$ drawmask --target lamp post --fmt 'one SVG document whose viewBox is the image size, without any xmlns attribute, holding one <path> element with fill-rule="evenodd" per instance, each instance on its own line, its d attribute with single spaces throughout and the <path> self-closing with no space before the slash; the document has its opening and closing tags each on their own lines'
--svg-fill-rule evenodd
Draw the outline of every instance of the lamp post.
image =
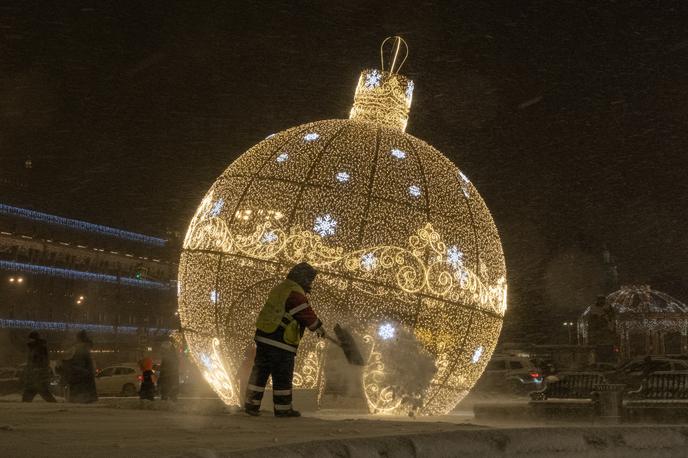
<svg viewBox="0 0 688 458">
<path fill-rule="evenodd" d="M 562 327 L 563 326 L 567 329 L 568 333 L 568 344 L 571 345 L 572 343 L 572 332 L 574 324 L 574 322 L 569 322 L 571 321 L 566 322 L 566 321 L 562 323 Z"/>
</svg>

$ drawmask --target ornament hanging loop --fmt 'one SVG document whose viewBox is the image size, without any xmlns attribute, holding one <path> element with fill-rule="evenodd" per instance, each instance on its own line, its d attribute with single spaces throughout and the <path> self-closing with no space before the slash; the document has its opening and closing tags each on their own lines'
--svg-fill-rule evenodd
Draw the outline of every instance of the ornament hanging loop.
<svg viewBox="0 0 688 458">
<path fill-rule="evenodd" d="M 408 46 L 404 39 L 398 36 L 391 37 L 387 37 L 382 43 L 380 47 L 381 65 L 381 71 L 387 71 L 391 74 L 396 74 L 404 64 L 408 56 Z M 391 63 L 390 67 L 386 70 L 385 65 L 385 48 L 388 43 L 390 47 L 389 52 Z"/>
</svg>

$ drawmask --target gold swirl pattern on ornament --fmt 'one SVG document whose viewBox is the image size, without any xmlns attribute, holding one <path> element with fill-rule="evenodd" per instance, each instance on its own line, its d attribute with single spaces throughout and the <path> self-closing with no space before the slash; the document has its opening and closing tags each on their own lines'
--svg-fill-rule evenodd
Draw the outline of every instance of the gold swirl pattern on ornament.
<svg viewBox="0 0 688 458">
<path fill-rule="evenodd" d="M 393 387 L 387 385 L 383 386 L 385 375 L 385 367 L 383 362 L 381 353 L 375 351 L 375 339 L 369 335 L 365 335 L 363 339 L 364 342 L 371 345 L 370 355 L 364 372 L 363 381 L 364 392 L 369 409 L 372 413 L 393 414 L 401 405 L 402 401 L 401 397 L 395 395 Z"/>
<path fill-rule="evenodd" d="M 194 355 L 198 367 L 202 368 L 202 375 L 206 380 L 215 390 L 225 403 L 232 405 L 238 404 L 238 397 L 235 389 L 228 372 L 225 367 L 220 348 L 220 342 L 218 338 L 213 338 L 211 342 L 212 350 L 209 355 L 203 353 L 198 356 Z"/>
<path fill-rule="evenodd" d="M 416 234 L 409 237 L 408 248 L 393 246 L 377 246 L 345 253 L 341 247 L 330 247 L 324 244 L 322 236 L 298 227 L 292 227 L 288 233 L 267 221 L 257 226 L 254 232 L 248 235 L 236 235 L 231 233 L 222 219 L 210 215 L 209 210 L 212 200 L 212 196 L 204 200 L 191 225 L 184 242 L 184 250 L 211 250 L 230 254 L 237 253 L 249 258 L 295 263 L 307 261 L 317 267 L 332 269 L 330 273 L 345 272 L 367 285 L 355 285 L 360 289 L 375 295 L 382 294 L 378 287 L 397 288 L 408 294 L 420 293 L 452 302 L 478 303 L 481 308 L 503 316 L 506 309 L 506 280 L 502 277 L 492 286 L 485 285 L 479 276 L 462 264 L 452 264 L 448 258 L 446 245 L 430 223 L 419 229 Z M 480 262 L 483 278 L 486 275 L 484 263 Z"/>
</svg>

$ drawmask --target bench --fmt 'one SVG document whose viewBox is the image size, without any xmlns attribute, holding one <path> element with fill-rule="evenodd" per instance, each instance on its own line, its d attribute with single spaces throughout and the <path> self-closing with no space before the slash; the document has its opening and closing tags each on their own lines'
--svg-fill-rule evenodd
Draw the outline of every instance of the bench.
<svg viewBox="0 0 688 458">
<path fill-rule="evenodd" d="M 624 404 L 625 415 L 628 421 L 645 421 L 649 420 L 667 422 L 688 421 L 688 371 L 675 372 L 656 372 L 649 375 L 639 389 L 628 393 L 628 399 Z"/>
<path fill-rule="evenodd" d="M 688 371 L 677 371 L 673 372 L 656 372 L 649 375 L 638 390 L 629 392 L 629 397 L 633 399 L 662 399 L 666 400 L 681 399 L 688 399 Z"/>
<path fill-rule="evenodd" d="M 591 400 L 594 387 L 598 385 L 606 384 L 607 382 L 603 374 L 596 372 L 571 372 L 569 373 L 562 373 L 557 375 L 557 380 L 553 381 L 545 381 L 545 385 L 543 389 L 530 393 L 530 396 L 533 401 L 543 401 L 549 399 L 584 399 Z"/>
</svg>

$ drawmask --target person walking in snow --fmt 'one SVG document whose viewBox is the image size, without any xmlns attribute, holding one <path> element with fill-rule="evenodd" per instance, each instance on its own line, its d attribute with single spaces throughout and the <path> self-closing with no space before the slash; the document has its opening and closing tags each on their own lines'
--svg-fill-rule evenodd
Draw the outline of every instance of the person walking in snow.
<svg viewBox="0 0 688 458">
<path fill-rule="evenodd" d="M 139 394 L 140 399 L 153 401 L 155 398 L 155 376 L 153 372 L 153 360 L 149 357 L 145 357 L 138 363 L 142 372 L 142 379 Z"/>
<path fill-rule="evenodd" d="M 160 373 L 158 381 L 158 390 L 160 394 L 161 400 L 169 400 L 176 401 L 179 389 L 179 361 L 176 350 L 170 341 L 165 341 L 161 346 L 161 358 Z"/>
<path fill-rule="evenodd" d="M 254 416 L 260 415 L 260 406 L 268 379 L 272 375 L 274 413 L 275 417 L 299 417 L 300 413 L 292 408 L 292 382 L 295 358 L 298 346 L 306 328 L 320 337 L 325 335 L 322 323 L 309 304 L 307 297 L 318 272 L 308 263 L 303 262 L 293 267 L 284 280 L 270 291 L 257 320 L 254 339 L 256 343 L 256 354 L 253 367 L 249 378 L 245 396 L 245 413 Z"/>
<path fill-rule="evenodd" d="M 24 374 L 24 388 L 22 398 L 22 402 L 31 402 L 37 393 L 47 402 L 56 402 L 56 400 L 49 390 L 51 371 L 49 364 L 49 358 L 47 346 L 47 342 L 41 338 L 38 332 L 32 331 L 28 336 L 29 339 L 27 345 L 28 349 L 27 364 Z"/>
<path fill-rule="evenodd" d="M 68 402 L 81 403 L 90 403 L 98 400 L 95 381 L 95 366 L 91 354 L 91 350 L 93 343 L 84 329 L 77 333 L 76 343 L 71 350 L 72 356 L 63 362 L 63 366 L 67 380 L 68 390 L 68 394 L 67 398 Z"/>
</svg>

